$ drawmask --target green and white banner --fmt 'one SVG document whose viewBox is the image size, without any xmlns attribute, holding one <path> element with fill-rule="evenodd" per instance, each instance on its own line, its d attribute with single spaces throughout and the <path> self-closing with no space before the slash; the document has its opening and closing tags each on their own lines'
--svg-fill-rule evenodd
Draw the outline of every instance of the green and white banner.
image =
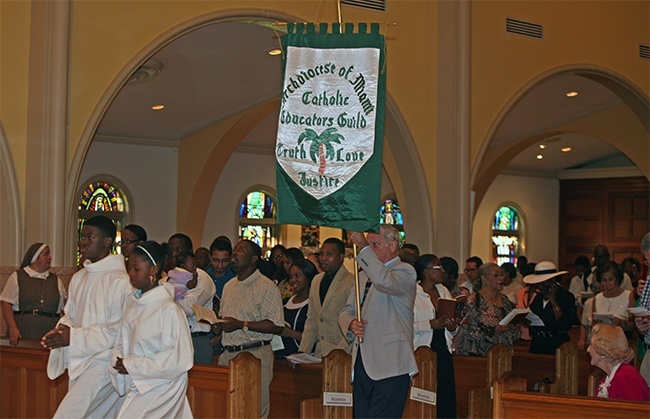
<svg viewBox="0 0 650 419">
<path fill-rule="evenodd" d="M 284 79 L 275 152 L 276 160 L 278 205 L 277 224 L 321 225 L 359 231 L 378 231 L 385 105 L 384 38 L 379 32 L 379 24 L 372 24 L 369 32 L 366 24 L 359 24 L 355 33 L 353 24 L 346 24 L 343 33 L 339 24 L 332 25 L 332 33 L 328 33 L 328 24 L 320 24 L 318 34 L 314 24 L 289 24 L 287 34 L 281 38 L 285 53 Z"/>
</svg>

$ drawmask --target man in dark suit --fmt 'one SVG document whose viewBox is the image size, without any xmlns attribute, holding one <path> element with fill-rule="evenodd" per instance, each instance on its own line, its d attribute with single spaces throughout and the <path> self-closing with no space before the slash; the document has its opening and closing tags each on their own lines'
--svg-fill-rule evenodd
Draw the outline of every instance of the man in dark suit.
<svg viewBox="0 0 650 419">
<path fill-rule="evenodd" d="M 366 239 L 362 233 L 350 232 L 349 237 L 360 250 L 356 259 L 363 271 L 359 277 L 362 294 L 362 321 L 357 320 L 356 313 L 355 292 L 351 294 L 339 317 L 339 326 L 349 341 L 353 342 L 352 369 L 354 417 L 401 417 L 406 401 L 411 377 L 417 373 L 413 344 L 413 308 L 416 291 L 416 273 L 411 265 L 400 261 L 398 256 L 399 234 L 391 225 L 381 225 L 379 234 L 369 233 Z M 359 343 L 359 337 L 364 341 Z"/>
</svg>

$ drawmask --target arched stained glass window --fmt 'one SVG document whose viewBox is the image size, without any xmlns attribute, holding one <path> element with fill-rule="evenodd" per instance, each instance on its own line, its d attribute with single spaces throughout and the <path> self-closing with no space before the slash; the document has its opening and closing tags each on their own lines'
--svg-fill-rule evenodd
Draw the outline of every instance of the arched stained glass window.
<svg viewBox="0 0 650 419">
<path fill-rule="evenodd" d="M 521 222 L 519 212 L 514 206 L 502 206 L 496 211 L 492 225 L 492 261 L 500 265 L 507 262 L 516 264 L 516 260 L 519 255 L 521 232 Z"/>
<path fill-rule="evenodd" d="M 401 212 L 401 208 L 395 199 L 386 199 L 383 204 L 380 208 L 380 224 L 389 224 L 396 228 L 400 234 L 401 242 L 404 243 L 405 239 L 405 234 L 403 224 L 403 216 Z"/>
<path fill-rule="evenodd" d="M 121 253 L 120 242 L 121 244 L 121 232 L 126 216 L 126 208 L 124 195 L 117 186 L 105 181 L 96 181 L 88 184 L 86 188 L 82 192 L 78 207 L 79 216 L 78 221 L 78 233 L 80 238 L 81 231 L 86 220 L 96 215 L 104 215 L 114 221 L 117 231 L 117 236 L 112 251 L 115 255 Z M 79 263 L 80 255 L 78 252 L 77 257 Z"/>
<path fill-rule="evenodd" d="M 248 193 L 240 205 L 239 212 L 239 238 L 251 240 L 259 245 L 262 249 L 264 254 L 277 244 L 278 240 L 275 222 L 276 208 L 274 199 L 267 193 L 263 191 L 257 190 Z"/>
</svg>

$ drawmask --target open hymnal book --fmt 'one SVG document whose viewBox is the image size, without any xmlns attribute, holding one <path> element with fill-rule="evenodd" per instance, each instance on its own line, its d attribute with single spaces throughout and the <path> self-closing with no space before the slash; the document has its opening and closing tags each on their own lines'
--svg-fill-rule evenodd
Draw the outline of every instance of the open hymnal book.
<svg viewBox="0 0 650 419">
<path fill-rule="evenodd" d="M 216 314 L 213 310 L 194 304 L 192 307 L 195 314 L 197 321 L 203 321 L 212 324 L 223 322 L 222 319 L 217 318 Z"/>
<path fill-rule="evenodd" d="M 530 312 L 530 308 L 515 308 L 506 315 L 499 323 L 499 325 L 503 326 L 511 324 L 523 324 L 526 317 Z"/>
<path fill-rule="evenodd" d="M 594 292 L 588 291 L 582 291 L 579 293 L 582 298 L 586 299 L 594 297 Z"/>
<path fill-rule="evenodd" d="M 613 324 L 614 315 L 611 313 L 593 313 L 592 315 L 592 319 L 601 323 L 609 324 Z"/>
<path fill-rule="evenodd" d="M 625 307 L 628 311 L 630 313 L 636 316 L 642 317 L 646 316 L 650 316 L 650 310 L 647 309 L 643 307 Z"/>
<path fill-rule="evenodd" d="M 286 357 L 287 361 L 288 361 L 293 364 L 310 363 L 319 363 L 322 361 L 321 359 L 306 353 L 294 353 L 296 354 L 289 355 Z"/>
</svg>

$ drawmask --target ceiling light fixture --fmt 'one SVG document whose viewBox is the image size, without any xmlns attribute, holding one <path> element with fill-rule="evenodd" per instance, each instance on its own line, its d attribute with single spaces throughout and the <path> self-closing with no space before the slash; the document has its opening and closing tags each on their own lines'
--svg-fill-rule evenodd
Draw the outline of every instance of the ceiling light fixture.
<svg viewBox="0 0 650 419">
<path fill-rule="evenodd" d="M 165 105 L 162 104 L 158 104 L 151 107 L 153 108 L 150 109 L 157 111 L 157 110 L 161 110 L 165 108 Z"/>
<path fill-rule="evenodd" d="M 272 49 L 268 51 L 268 54 L 272 56 L 276 56 L 281 54 L 282 53 L 281 49 Z"/>
<path fill-rule="evenodd" d="M 125 85 L 129 86 L 137 84 L 146 82 L 159 75 L 163 67 L 162 63 L 154 60 L 149 60 L 143 65 L 137 69 L 133 73 L 126 82 Z"/>
<path fill-rule="evenodd" d="M 544 144 L 540 144 L 539 147 L 541 149 L 545 149 L 546 147 L 546 145 Z"/>
<path fill-rule="evenodd" d="M 535 157 L 539 160 L 543 159 L 543 155 L 539 154 Z"/>
<path fill-rule="evenodd" d="M 570 147 L 565 147 L 561 148 L 561 151 L 567 153 L 565 152 L 569 152 L 573 149 Z"/>
<path fill-rule="evenodd" d="M 565 96 L 570 97 L 574 97 L 578 96 L 579 93 L 576 91 L 571 91 L 565 94 L 567 95 Z"/>
</svg>

